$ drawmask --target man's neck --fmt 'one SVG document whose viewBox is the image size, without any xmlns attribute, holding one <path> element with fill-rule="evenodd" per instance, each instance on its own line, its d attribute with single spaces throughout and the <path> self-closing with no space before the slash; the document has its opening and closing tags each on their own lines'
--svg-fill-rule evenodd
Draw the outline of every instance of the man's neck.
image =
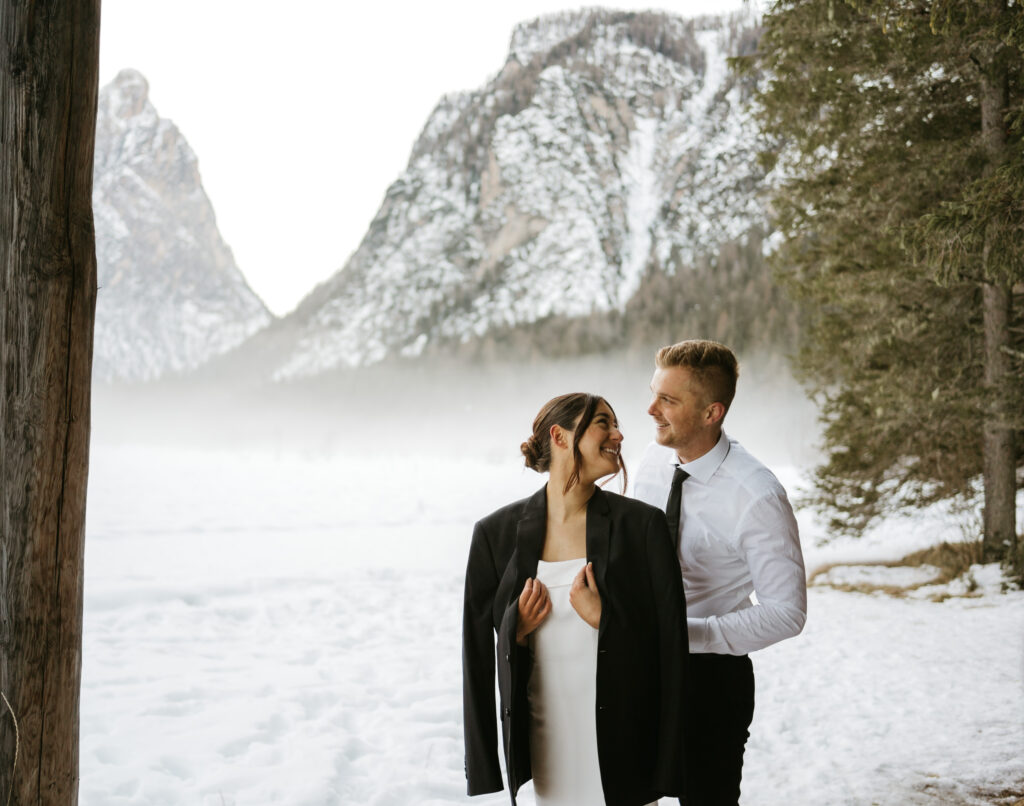
<svg viewBox="0 0 1024 806">
<path fill-rule="evenodd" d="M 721 437 L 721 429 L 719 428 L 716 433 L 706 439 L 702 439 L 697 443 L 685 446 L 676 450 L 676 455 L 681 464 L 687 464 L 695 461 L 710 452 L 718 443 Z"/>
</svg>

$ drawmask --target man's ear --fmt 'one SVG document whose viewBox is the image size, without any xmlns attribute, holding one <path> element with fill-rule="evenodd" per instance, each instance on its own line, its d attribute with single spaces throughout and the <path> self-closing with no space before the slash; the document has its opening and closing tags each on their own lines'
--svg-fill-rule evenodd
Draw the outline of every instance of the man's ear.
<svg viewBox="0 0 1024 806">
<path fill-rule="evenodd" d="M 709 404 L 705 411 L 705 424 L 710 426 L 720 423 L 726 414 L 726 410 L 724 404 L 717 402 Z"/>
</svg>

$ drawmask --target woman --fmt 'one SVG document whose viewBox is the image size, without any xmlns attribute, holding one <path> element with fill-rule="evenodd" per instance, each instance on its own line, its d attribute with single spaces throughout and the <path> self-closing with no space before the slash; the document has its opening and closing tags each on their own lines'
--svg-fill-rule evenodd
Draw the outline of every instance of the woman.
<svg viewBox="0 0 1024 806">
<path fill-rule="evenodd" d="M 531 497 L 503 507 L 475 524 L 467 568 L 463 632 L 464 711 L 468 792 L 472 796 L 502 789 L 495 737 L 494 680 L 496 632 L 501 728 L 512 803 L 520 786 L 533 777 L 538 806 L 640 806 L 664 795 L 681 796 L 684 668 L 687 654 L 685 610 L 680 571 L 663 512 L 653 507 L 597 488 L 598 479 L 625 471 L 620 454 L 622 437 L 612 408 L 600 397 L 582 393 L 559 396 L 545 405 L 535 419 L 531 437 L 520 446 L 528 467 L 549 474 L 548 484 Z"/>
</svg>

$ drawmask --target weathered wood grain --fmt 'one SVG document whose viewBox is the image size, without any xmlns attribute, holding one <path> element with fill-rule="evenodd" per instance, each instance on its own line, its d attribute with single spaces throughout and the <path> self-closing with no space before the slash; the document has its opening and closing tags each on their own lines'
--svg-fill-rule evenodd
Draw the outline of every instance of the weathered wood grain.
<svg viewBox="0 0 1024 806">
<path fill-rule="evenodd" d="M 90 414 L 90 381 L 96 284 L 95 247 L 91 203 L 94 135 L 98 82 L 99 0 L 0 0 L 0 388 L 0 687 L 12 706 L 20 729 L 20 748 L 14 769 L 14 724 L 6 708 L 0 708 L 0 803 L 22 804 L 77 804 L 83 553 Z"/>
</svg>

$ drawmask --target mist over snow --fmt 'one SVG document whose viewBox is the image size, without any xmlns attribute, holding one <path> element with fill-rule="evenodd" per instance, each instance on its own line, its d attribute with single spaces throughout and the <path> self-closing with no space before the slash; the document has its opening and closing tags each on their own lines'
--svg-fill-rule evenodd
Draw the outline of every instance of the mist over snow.
<svg viewBox="0 0 1024 806">
<path fill-rule="evenodd" d="M 460 652 L 463 572 L 473 521 L 502 504 L 534 492 L 544 479 L 523 467 L 517 450 L 540 406 L 554 394 L 583 389 L 607 395 L 623 425 L 626 461 L 633 467 L 651 432 L 646 413 L 651 357 L 607 356 L 597 359 L 460 369 L 422 364 L 345 373 L 321 382 L 234 390 L 167 383 L 136 390 L 97 390 L 87 526 L 80 802 L 85 806 L 117 804 L 502 804 L 507 793 L 470 800 L 464 794 Z M 820 804 L 981 804 L 985 793 L 1024 778 L 1021 673 L 1024 593 L 999 594 L 999 581 L 979 571 L 981 597 L 936 602 L 810 589 L 809 622 L 803 635 L 757 654 L 757 707 L 744 767 L 745 806 L 816 806 Z M 742 376 L 727 430 L 767 461 L 792 493 L 816 460 L 814 410 L 776 362 L 741 355 Z M 798 513 L 809 570 L 839 559 L 872 560 L 956 536 L 959 527 L 947 514 L 937 511 L 887 522 L 861 542 L 818 544 L 823 528 L 807 511 Z M 534 802 L 528 787 L 519 802 Z"/>
</svg>

